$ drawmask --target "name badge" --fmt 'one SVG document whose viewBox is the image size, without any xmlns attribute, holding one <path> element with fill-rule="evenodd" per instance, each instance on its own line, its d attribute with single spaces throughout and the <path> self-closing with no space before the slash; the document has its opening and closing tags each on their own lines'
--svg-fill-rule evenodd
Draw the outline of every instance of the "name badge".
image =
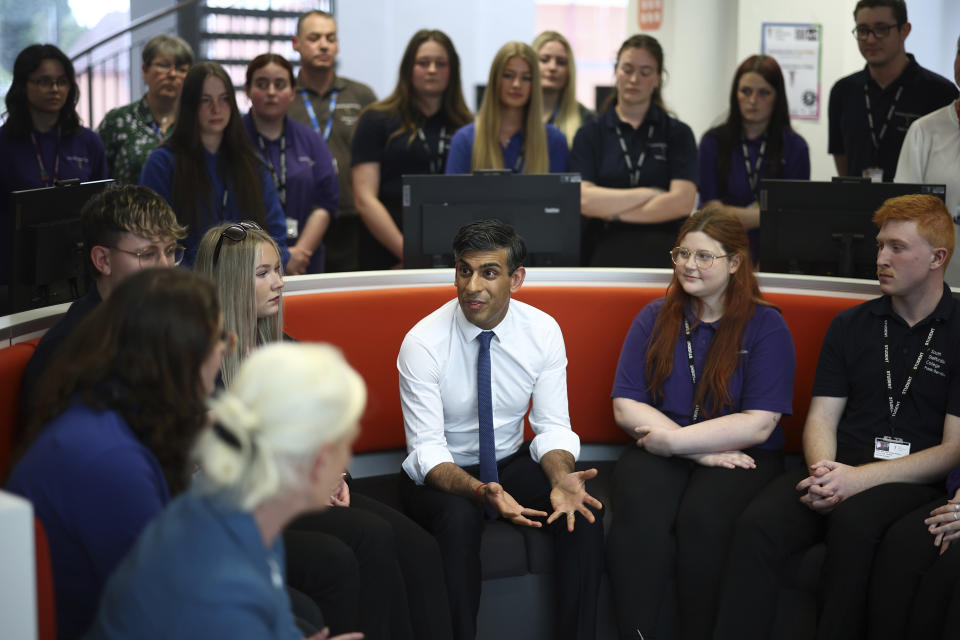
<svg viewBox="0 0 960 640">
<path fill-rule="evenodd" d="M 876 167 L 869 167 L 871 168 L 864 169 L 861 176 L 869 178 L 873 182 L 882 182 L 883 178 L 883 169 Z"/>
<path fill-rule="evenodd" d="M 901 458 L 910 454 L 911 444 L 899 438 L 885 436 L 875 438 L 875 443 L 874 458 L 885 460 Z"/>
<path fill-rule="evenodd" d="M 293 218 L 287 217 L 286 220 L 286 234 L 288 239 L 294 239 L 298 237 L 298 220 Z"/>
</svg>

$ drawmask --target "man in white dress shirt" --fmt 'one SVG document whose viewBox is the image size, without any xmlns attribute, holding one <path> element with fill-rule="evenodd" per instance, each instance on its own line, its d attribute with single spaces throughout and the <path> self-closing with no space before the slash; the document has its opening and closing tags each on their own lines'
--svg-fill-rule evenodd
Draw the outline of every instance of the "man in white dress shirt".
<svg viewBox="0 0 960 640">
<path fill-rule="evenodd" d="M 403 464 L 402 496 L 409 514 L 437 537 L 443 558 L 455 638 L 474 640 L 480 593 L 480 541 L 485 515 L 498 515 L 516 526 L 547 528 L 553 533 L 556 552 L 557 638 L 594 638 L 597 596 L 603 564 L 602 504 L 587 493 L 583 482 L 595 476 L 597 470 L 575 471 L 573 466 L 580 449 L 579 437 L 571 430 L 567 404 L 565 347 L 560 329 L 553 317 L 511 297 L 524 283 L 525 244 L 510 226 L 498 220 L 481 220 L 462 227 L 454 240 L 457 297 L 420 321 L 406 336 L 397 358 L 408 455 Z M 477 385 L 487 377 L 487 415 L 492 414 L 492 440 L 496 461 L 482 452 L 484 402 Z M 528 410 L 534 439 L 524 444 L 523 419 Z M 488 344 L 486 374 L 477 365 L 484 357 L 482 343 Z"/>
<path fill-rule="evenodd" d="M 960 177 L 960 109 L 960 99 L 916 120 L 909 126 L 900 154 L 894 182 L 911 183 L 946 184 L 946 207 L 955 223 L 956 244 L 960 245 Z M 960 287 L 960 260 L 948 264 L 945 280 L 951 287 Z M 958 39 L 954 65 L 955 81 L 960 88 L 960 39 Z"/>
</svg>

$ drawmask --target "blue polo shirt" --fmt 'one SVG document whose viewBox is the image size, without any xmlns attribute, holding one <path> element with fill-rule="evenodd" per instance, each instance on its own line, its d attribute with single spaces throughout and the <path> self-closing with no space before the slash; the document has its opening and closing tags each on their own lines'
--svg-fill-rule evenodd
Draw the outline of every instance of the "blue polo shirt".
<svg viewBox="0 0 960 640">
<path fill-rule="evenodd" d="M 623 136 L 633 163 L 644 153 L 638 186 L 669 190 L 671 180 L 689 180 L 695 184 L 699 183 L 696 142 L 690 127 L 652 104 L 638 129 L 620 120 L 613 107 L 580 128 L 574 140 L 570 158 L 570 170 L 579 172 L 583 180 L 608 188 L 631 188 L 630 175 L 617 133 L 618 128 Z M 669 267 L 668 252 L 673 246 L 683 219 L 655 224 L 632 224 L 591 219 L 584 230 L 584 262 L 589 266 Z"/>
<path fill-rule="evenodd" d="M 758 305 L 744 330 L 738 364 L 727 386 L 730 402 L 723 405 L 717 417 L 749 410 L 764 410 L 788 415 L 792 413 L 793 382 L 796 362 L 792 336 L 781 314 L 772 307 Z M 690 375 L 685 339 L 681 335 L 677 337 L 671 373 L 663 385 L 662 394 L 656 403 L 652 401 L 645 372 L 647 350 L 656 319 L 665 301 L 661 299 L 648 304 L 634 319 L 622 347 L 611 397 L 621 397 L 652 405 L 682 427 L 690 425 L 694 403 L 694 387 Z M 721 321 L 695 324 L 692 335 L 695 368 L 701 378 L 713 338 Z M 767 440 L 758 448 L 776 450 L 782 449 L 785 440 L 779 423 Z"/>
<path fill-rule="evenodd" d="M 323 138 L 311 128 L 285 117 L 284 126 L 286 173 L 286 205 L 284 210 L 287 217 L 297 220 L 298 232 L 302 232 L 312 212 L 318 208 L 325 209 L 334 219 L 337 215 L 339 190 L 338 179 L 331 154 Z M 266 158 L 280 177 L 280 138 L 273 140 L 263 139 L 265 152 L 261 151 L 254 121 L 249 113 L 244 115 L 242 121 L 253 146 L 262 159 Z M 322 242 L 312 256 L 307 268 L 307 273 L 322 273 L 324 269 L 324 248 Z M 267 167 L 267 174 L 273 178 Z"/>
<path fill-rule="evenodd" d="M 865 64 L 862 70 L 838 80 L 831 90 L 829 102 L 829 154 L 846 155 L 847 175 L 860 176 L 865 169 L 876 166 L 883 168 L 883 181 L 893 181 L 901 148 L 909 125 L 918 118 L 950 103 L 959 96 L 955 85 L 945 78 L 920 66 L 912 54 L 908 54 L 909 64 L 894 82 L 882 89 L 870 75 Z M 868 123 L 863 85 L 867 86 L 876 133 L 878 137 L 898 91 L 903 89 L 886 132 L 879 144 L 879 154 L 875 153 Z"/>
<path fill-rule="evenodd" d="M 215 638 L 281 640 L 302 640 L 302 635 L 295 625 L 290 602 L 285 589 L 285 562 L 282 536 L 277 536 L 271 547 L 266 547 L 252 514 L 232 507 L 218 495 L 204 496 L 191 490 L 178 497 L 143 532 L 137 543 L 111 577 L 104 591 L 99 611 L 88 640 L 115 638 L 202 640 Z"/>
<path fill-rule="evenodd" d="M 54 582 L 58 632 L 60 638 L 76 638 L 86 630 L 94 617 L 101 592 L 109 576 L 135 542 L 145 526 L 170 500 L 169 490 L 160 465 L 153 453 L 136 437 L 119 414 L 109 410 L 95 410 L 78 402 L 47 425 L 12 471 L 6 489 L 30 500 L 48 538 Z"/>
<path fill-rule="evenodd" d="M 705 133 L 699 146 L 700 205 L 713 200 L 719 200 L 728 206 L 747 207 L 754 204 L 756 197 L 750 187 L 741 140 L 736 140 L 731 144 L 728 176 L 725 184 L 720 183 L 721 178 L 718 174 L 718 139 L 723 130 L 721 126 Z M 781 159 L 779 168 L 770 165 L 770 142 L 767 141 L 764 161 L 759 170 L 759 177 L 802 180 L 810 180 L 809 149 L 804 139 L 793 130 L 783 131 L 781 146 Z M 762 136 L 746 142 L 750 167 L 756 167 L 763 142 Z M 748 231 L 751 252 L 754 262 L 758 261 L 760 229 L 752 229 Z"/>
<path fill-rule="evenodd" d="M 446 174 L 469 174 L 471 170 L 471 162 L 475 131 L 475 123 L 471 123 L 457 130 L 452 140 L 445 170 Z M 563 134 L 554 125 L 546 124 L 546 131 L 550 173 L 561 173 L 567 171 L 568 165 L 568 152 L 566 140 Z M 522 163 L 521 154 L 524 148 L 524 137 L 522 129 L 511 137 L 506 147 L 501 147 L 503 153 L 504 167 L 518 173 L 522 171 Z M 515 170 L 519 163 L 520 171 Z"/>
<path fill-rule="evenodd" d="M 200 241 L 207 230 L 223 222 L 249 220 L 252 216 L 242 208 L 234 188 L 224 182 L 218 168 L 218 154 L 212 154 L 203 148 L 205 164 L 212 190 L 207 199 L 207 211 L 201 212 L 200 219 L 204 221 L 199 228 L 188 229 L 188 236 L 183 242 L 186 249 L 183 264 L 186 268 L 193 265 Z M 172 205 L 172 187 L 176 156 L 171 148 L 163 144 L 149 155 L 140 176 L 140 184 L 154 190 Z M 280 250 L 282 262 L 285 266 L 289 259 L 289 252 L 286 242 L 286 224 L 285 215 L 279 201 L 275 185 L 266 168 L 262 167 L 261 173 L 266 221 L 265 231 L 275 240 Z"/>
</svg>

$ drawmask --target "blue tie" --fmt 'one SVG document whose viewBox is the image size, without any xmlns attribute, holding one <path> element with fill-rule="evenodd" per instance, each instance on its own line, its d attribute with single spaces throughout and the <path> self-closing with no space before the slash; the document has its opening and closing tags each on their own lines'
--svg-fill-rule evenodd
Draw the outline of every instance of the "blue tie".
<svg viewBox="0 0 960 640">
<path fill-rule="evenodd" d="M 479 430 L 479 479 L 483 482 L 498 482 L 496 451 L 494 435 L 492 404 L 490 352 L 490 342 L 494 335 L 493 331 L 484 331 L 479 334 L 478 339 L 480 345 L 477 364 L 478 406 Z"/>
</svg>

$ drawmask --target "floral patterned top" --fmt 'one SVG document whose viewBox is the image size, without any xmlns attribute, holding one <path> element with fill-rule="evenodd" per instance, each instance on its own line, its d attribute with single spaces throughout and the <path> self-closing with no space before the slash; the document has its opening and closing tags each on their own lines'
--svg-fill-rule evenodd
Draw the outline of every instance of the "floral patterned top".
<svg viewBox="0 0 960 640">
<path fill-rule="evenodd" d="M 104 143 L 107 159 L 108 175 L 116 180 L 118 184 L 139 184 L 141 170 L 148 156 L 172 131 L 174 127 L 169 127 L 166 134 L 161 133 L 159 126 L 153 118 L 144 95 L 140 100 L 109 111 L 100 124 L 97 130 Z"/>
</svg>

